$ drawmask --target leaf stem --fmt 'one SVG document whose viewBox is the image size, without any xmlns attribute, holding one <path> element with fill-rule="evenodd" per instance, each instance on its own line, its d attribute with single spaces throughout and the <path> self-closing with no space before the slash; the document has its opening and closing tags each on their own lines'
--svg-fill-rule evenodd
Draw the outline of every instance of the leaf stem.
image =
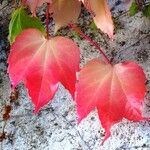
<svg viewBox="0 0 150 150">
<path fill-rule="evenodd" d="M 51 4 L 47 3 L 46 16 L 46 27 L 47 39 L 49 39 L 49 25 L 48 27 L 49 21 L 49 9 L 50 5 Z"/>
<path fill-rule="evenodd" d="M 98 43 L 93 40 L 88 36 L 85 34 L 77 27 L 73 24 L 71 23 L 69 23 L 68 26 L 78 33 L 84 38 L 88 41 L 99 50 L 102 55 L 104 60 L 105 60 L 106 63 L 111 64 L 110 60 L 108 58 L 100 47 Z"/>
</svg>

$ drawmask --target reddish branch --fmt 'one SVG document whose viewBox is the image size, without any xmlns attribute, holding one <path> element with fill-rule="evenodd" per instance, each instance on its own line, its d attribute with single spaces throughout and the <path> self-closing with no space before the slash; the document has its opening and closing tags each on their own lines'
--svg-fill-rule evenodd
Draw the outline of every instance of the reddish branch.
<svg viewBox="0 0 150 150">
<path fill-rule="evenodd" d="M 93 40 L 88 36 L 83 33 L 80 29 L 73 24 L 69 23 L 68 26 L 78 33 L 84 38 L 88 41 L 99 50 L 102 55 L 104 60 L 105 60 L 106 63 L 111 64 L 110 60 L 108 58 L 100 47 L 98 43 Z"/>
<path fill-rule="evenodd" d="M 46 27 L 47 39 L 49 39 L 49 28 L 48 23 L 49 25 L 49 11 L 50 5 L 51 4 L 47 3 L 46 16 Z"/>
</svg>

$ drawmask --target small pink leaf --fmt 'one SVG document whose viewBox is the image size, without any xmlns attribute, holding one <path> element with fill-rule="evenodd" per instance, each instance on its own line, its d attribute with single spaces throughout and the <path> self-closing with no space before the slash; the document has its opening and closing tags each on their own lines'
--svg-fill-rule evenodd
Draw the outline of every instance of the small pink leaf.
<svg viewBox="0 0 150 150">
<path fill-rule="evenodd" d="M 14 87 L 20 82 L 23 81 L 28 89 L 33 102 L 36 106 L 35 110 L 37 111 L 43 106 L 48 103 L 50 99 L 52 99 L 58 87 L 58 83 L 61 82 L 65 88 L 69 90 L 72 96 L 74 96 L 76 79 L 76 73 L 79 69 L 79 49 L 75 43 L 71 40 L 63 37 L 55 37 L 48 40 L 43 36 L 41 32 L 35 29 L 27 29 L 22 32 L 16 39 L 16 40 L 11 47 L 11 51 L 8 60 L 9 66 L 8 70 L 10 78 Z"/>
<path fill-rule="evenodd" d="M 97 59 L 95 59 L 90 62 L 82 69 L 80 73 L 79 82 L 77 85 L 77 95 L 76 99 L 77 107 L 78 118 L 79 122 L 84 118 L 95 108 L 97 108 L 99 117 L 102 125 L 106 132 L 106 134 L 103 143 L 110 135 L 110 130 L 111 126 L 120 121 L 124 118 L 135 121 L 143 120 L 141 108 L 142 108 L 142 102 L 143 102 L 146 90 L 145 82 L 146 78 L 144 73 L 141 67 L 139 67 L 136 63 L 132 62 L 126 62 L 117 64 L 113 66 L 107 64 Z"/>
<path fill-rule="evenodd" d="M 51 6 L 50 13 L 53 12 L 53 16 L 55 23 L 55 31 L 56 33 L 58 29 L 59 30 L 62 26 L 66 25 L 71 22 L 74 23 L 76 23 L 80 13 L 81 9 L 81 3 L 77 0 L 54 0 Z"/>
<path fill-rule="evenodd" d="M 94 17 L 94 20 L 97 27 L 101 29 L 105 34 L 106 32 L 111 39 L 113 36 L 113 29 L 114 31 L 113 23 L 110 10 L 109 9 L 107 2 L 107 0 L 82 0 L 82 2 L 83 2 L 85 6 Z"/>
</svg>

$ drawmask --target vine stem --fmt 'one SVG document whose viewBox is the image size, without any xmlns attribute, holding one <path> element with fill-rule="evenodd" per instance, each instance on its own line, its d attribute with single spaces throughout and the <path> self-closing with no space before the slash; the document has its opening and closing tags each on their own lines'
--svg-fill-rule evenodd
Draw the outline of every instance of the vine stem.
<svg viewBox="0 0 150 150">
<path fill-rule="evenodd" d="M 84 38 L 92 44 L 92 45 L 96 47 L 96 49 L 98 49 L 102 55 L 104 60 L 105 60 L 106 63 L 111 64 L 110 60 L 108 58 L 100 47 L 98 43 L 93 40 L 88 36 L 85 34 L 77 27 L 73 24 L 71 23 L 69 23 L 68 26 L 78 33 Z"/>
<path fill-rule="evenodd" d="M 49 22 L 49 11 L 50 5 L 51 4 L 47 3 L 46 14 L 46 27 L 47 39 L 49 39 L 49 28 L 48 26 Z"/>
</svg>

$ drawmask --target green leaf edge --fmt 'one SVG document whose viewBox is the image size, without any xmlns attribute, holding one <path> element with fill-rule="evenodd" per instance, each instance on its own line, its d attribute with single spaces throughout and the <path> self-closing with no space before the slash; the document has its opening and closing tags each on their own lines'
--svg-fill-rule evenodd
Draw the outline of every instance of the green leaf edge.
<svg viewBox="0 0 150 150">
<path fill-rule="evenodd" d="M 137 12 L 138 14 L 138 4 L 137 6 L 136 2 L 132 2 L 132 3 L 129 9 L 129 15 L 132 16 L 134 16 Z"/>
<path fill-rule="evenodd" d="M 32 28 L 36 28 L 41 31 L 45 36 L 46 34 L 46 30 L 44 26 L 40 20 L 36 17 L 35 17 L 28 15 L 24 7 L 20 7 L 18 8 L 12 12 L 11 16 L 11 20 L 9 24 L 9 34 L 8 39 L 11 45 L 14 42 L 16 37 L 25 29 Z M 21 17 L 22 16 L 24 17 Z M 27 19 L 24 19 L 25 18 Z"/>
<path fill-rule="evenodd" d="M 150 3 L 149 5 L 145 6 L 143 11 L 143 15 L 147 17 L 150 17 Z"/>
</svg>

